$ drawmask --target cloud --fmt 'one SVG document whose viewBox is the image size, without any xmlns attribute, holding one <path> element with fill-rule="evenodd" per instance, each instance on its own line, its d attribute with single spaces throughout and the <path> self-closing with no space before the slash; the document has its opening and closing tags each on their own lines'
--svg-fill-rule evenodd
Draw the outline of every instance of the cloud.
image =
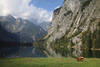
<svg viewBox="0 0 100 67">
<path fill-rule="evenodd" d="M 59 5 L 55 8 L 53 9 L 56 9 L 58 8 L 62 6 L 60 5 Z"/>
<path fill-rule="evenodd" d="M 46 9 L 35 7 L 37 6 L 33 6 L 35 5 L 33 4 L 30 5 L 31 0 L 0 0 L 0 16 L 3 16 L 11 14 L 12 15 L 16 17 L 20 17 L 26 19 L 33 19 L 38 21 L 38 23 L 45 21 L 46 21 L 50 22 L 52 17 L 51 14 L 52 16 L 52 11 L 47 11 Z"/>
</svg>

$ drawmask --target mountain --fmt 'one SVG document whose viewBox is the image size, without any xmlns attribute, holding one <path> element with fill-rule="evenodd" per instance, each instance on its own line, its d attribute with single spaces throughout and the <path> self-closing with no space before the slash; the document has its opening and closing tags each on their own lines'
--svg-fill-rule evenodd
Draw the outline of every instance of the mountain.
<svg viewBox="0 0 100 67">
<path fill-rule="evenodd" d="M 37 19 L 29 18 L 31 19 L 27 19 L 34 24 L 39 26 L 45 30 L 47 32 L 50 26 L 51 26 L 51 22 L 49 21 L 38 21 Z"/>
<path fill-rule="evenodd" d="M 46 31 L 48 31 L 49 27 L 51 26 L 51 22 L 43 22 L 38 25 L 41 27 Z"/>
<path fill-rule="evenodd" d="M 1 28 L 0 29 L 2 29 L 0 32 L 0 41 L 7 41 L 14 42 L 27 43 L 31 43 L 40 38 L 46 33 L 40 26 L 36 25 L 31 22 L 30 21 L 19 18 L 17 18 L 17 19 L 10 15 L 6 16 L 0 16 L 0 26 Z"/>
<path fill-rule="evenodd" d="M 9 41 L 10 42 L 10 41 L 13 41 L 14 42 L 19 40 L 19 36 L 15 34 L 11 33 L 7 31 L 3 28 L 0 23 L 0 43 L 4 41 L 6 41 L 6 42 Z M 0 45 L 1 45 L 1 44 Z"/>
<path fill-rule="evenodd" d="M 68 57 L 77 57 L 81 56 L 88 57 L 97 57 L 97 55 L 100 56 L 100 4 L 100 0 L 64 0 L 64 4 L 60 7 L 55 10 L 54 10 L 52 23 L 47 35 L 43 38 L 44 39 L 40 41 L 43 43 L 42 48 L 45 48 L 42 50 L 47 56 L 58 57 L 63 57 L 61 56 Z M 99 53 L 96 54 L 95 51 L 98 51 Z M 39 43 L 38 45 L 40 45 Z"/>
</svg>

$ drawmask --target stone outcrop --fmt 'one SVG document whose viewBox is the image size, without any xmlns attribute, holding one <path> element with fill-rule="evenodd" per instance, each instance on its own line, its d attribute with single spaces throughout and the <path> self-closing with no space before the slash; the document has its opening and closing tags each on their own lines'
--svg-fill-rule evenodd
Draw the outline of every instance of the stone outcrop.
<svg viewBox="0 0 100 67">
<path fill-rule="evenodd" d="M 45 49 L 43 52 L 48 56 L 57 57 L 68 56 L 66 57 L 70 56 L 75 57 L 81 56 L 88 57 L 94 56 L 92 55 L 96 54 L 92 51 L 98 49 L 99 51 L 100 47 L 100 0 L 65 0 L 63 5 L 55 10 L 53 14 L 53 18 L 52 23 L 47 35 L 44 38 L 45 42 L 44 40 L 44 45 L 43 45 Z"/>
</svg>

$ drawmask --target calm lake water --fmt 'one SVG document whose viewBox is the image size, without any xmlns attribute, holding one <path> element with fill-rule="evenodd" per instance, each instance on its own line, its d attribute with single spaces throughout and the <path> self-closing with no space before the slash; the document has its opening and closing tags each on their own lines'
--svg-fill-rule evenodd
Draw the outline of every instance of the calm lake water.
<svg viewBox="0 0 100 67">
<path fill-rule="evenodd" d="M 92 53 L 92 57 L 100 58 L 100 50 L 93 50 Z"/>
<path fill-rule="evenodd" d="M 21 46 L 13 47 L 15 46 L 11 47 L 12 46 L 8 47 L 9 46 L 5 47 L 0 47 L 0 53 L 4 56 L 2 57 L 8 58 L 21 57 L 45 57 L 43 53 L 42 53 L 37 49 L 36 49 L 32 46 Z M 100 58 L 100 50 L 93 50 L 92 52 L 91 50 L 91 54 L 90 52 L 88 57 L 91 57 Z"/>
<path fill-rule="evenodd" d="M 40 51 L 36 49 L 32 46 L 23 46 L 19 47 L 4 47 L 0 48 L 1 53 L 2 51 L 3 56 L 7 58 L 16 57 L 45 57 Z"/>
</svg>

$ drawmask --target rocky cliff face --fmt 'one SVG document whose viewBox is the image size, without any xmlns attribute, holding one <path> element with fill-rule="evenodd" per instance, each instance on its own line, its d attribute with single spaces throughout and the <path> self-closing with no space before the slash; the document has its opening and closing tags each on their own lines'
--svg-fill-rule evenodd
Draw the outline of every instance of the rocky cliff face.
<svg viewBox="0 0 100 67">
<path fill-rule="evenodd" d="M 43 52 L 48 56 L 58 57 L 63 56 L 70 56 L 75 57 L 80 56 L 84 56 L 86 57 L 91 56 L 93 55 L 93 51 L 95 50 L 99 50 L 100 48 L 100 40 L 99 42 L 100 38 L 100 0 L 65 0 L 63 6 L 59 8 L 54 11 L 54 13 L 51 27 L 48 32 L 47 36 L 43 39 L 45 39 L 44 47 L 47 49 Z"/>
</svg>

